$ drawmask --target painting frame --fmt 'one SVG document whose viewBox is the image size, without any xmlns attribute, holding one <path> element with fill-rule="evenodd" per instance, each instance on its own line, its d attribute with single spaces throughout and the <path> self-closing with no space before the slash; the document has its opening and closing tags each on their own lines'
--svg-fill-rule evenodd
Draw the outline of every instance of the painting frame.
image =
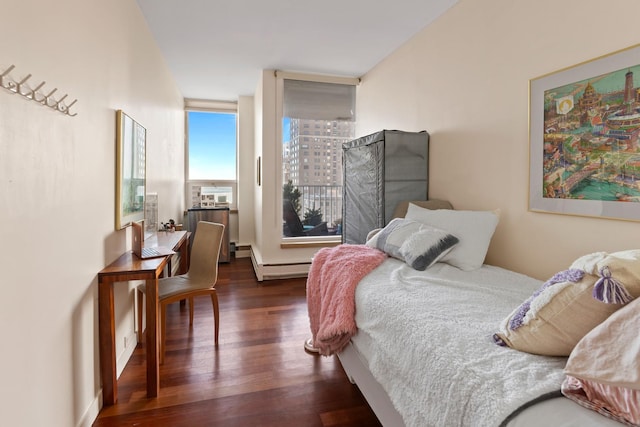
<svg viewBox="0 0 640 427">
<path fill-rule="evenodd" d="M 119 230 L 129 226 L 132 222 L 144 219 L 145 211 L 146 179 L 146 130 L 143 126 L 122 110 L 116 110 L 116 189 L 115 212 L 115 229 Z"/>
<path fill-rule="evenodd" d="M 630 73 L 635 106 L 640 108 L 640 84 L 636 87 L 633 76 L 640 80 L 640 43 L 576 65 L 529 80 L 529 211 L 635 221 L 640 221 L 640 179 L 636 184 L 640 154 L 640 119 L 637 128 L 625 128 L 625 134 L 612 133 L 619 122 L 612 122 L 622 108 L 631 108 L 631 104 L 627 102 L 628 79 L 622 83 L 622 95 L 612 90 L 600 96 L 599 103 L 593 101 L 598 99 L 597 81 L 606 84 L 624 74 L 626 79 Z M 608 187 L 592 190 L 577 191 L 595 182 L 608 183 Z M 612 156 L 624 154 L 622 161 L 616 163 Z M 627 163 L 633 165 L 632 173 L 627 172 Z M 615 170 L 615 166 L 623 170 L 621 175 Z M 634 179 L 627 184 L 629 175 Z M 622 97 L 620 105 L 614 104 Z M 585 88 L 578 92 L 580 86 Z"/>
</svg>

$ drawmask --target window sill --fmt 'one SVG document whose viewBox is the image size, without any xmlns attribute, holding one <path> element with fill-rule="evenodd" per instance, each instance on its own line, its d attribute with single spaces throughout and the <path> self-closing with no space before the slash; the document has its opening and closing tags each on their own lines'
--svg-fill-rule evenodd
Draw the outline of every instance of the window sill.
<svg viewBox="0 0 640 427">
<path fill-rule="evenodd" d="M 316 236 L 312 237 L 283 238 L 280 244 L 281 249 L 297 249 L 319 247 L 332 247 L 337 246 L 342 243 L 341 236 Z"/>
</svg>

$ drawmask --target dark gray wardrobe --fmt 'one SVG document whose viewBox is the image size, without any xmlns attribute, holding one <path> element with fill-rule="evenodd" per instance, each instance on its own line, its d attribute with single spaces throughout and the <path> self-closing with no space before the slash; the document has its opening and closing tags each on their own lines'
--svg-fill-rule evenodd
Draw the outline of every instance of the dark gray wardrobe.
<svg viewBox="0 0 640 427">
<path fill-rule="evenodd" d="M 398 203 L 404 200 L 427 200 L 428 192 L 428 153 L 429 135 L 426 131 L 418 132 L 407 132 L 395 130 L 384 130 L 343 144 L 343 200 L 342 243 L 361 244 L 365 242 L 368 232 L 376 228 L 384 227 L 390 220 Z"/>
</svg>

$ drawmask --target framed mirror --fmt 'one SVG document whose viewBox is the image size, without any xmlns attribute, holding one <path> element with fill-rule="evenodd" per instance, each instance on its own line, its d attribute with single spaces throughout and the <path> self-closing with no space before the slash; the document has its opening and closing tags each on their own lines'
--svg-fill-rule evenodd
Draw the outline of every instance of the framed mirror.
<svg viewBox="0 0 640 427">
<path fill-rule="evenodd" d="M 146 129 L 141 125 L 121 110 L 117 110 L 116 115 L 116 215 L 115 227 L 117 230 L 127 227 L 134 221 L 144 219 L 145 198 L 146 190 Z"/>
</svg>

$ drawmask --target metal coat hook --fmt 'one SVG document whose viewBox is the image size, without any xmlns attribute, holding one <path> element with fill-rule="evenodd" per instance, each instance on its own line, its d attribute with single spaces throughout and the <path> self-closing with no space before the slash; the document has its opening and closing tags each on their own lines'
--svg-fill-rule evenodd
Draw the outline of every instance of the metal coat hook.
<svg viewBox="0 0 640 427">
<path fill-rule="evenodd" d="M 36 95 L 40 89 L 44 86 L 46 82 L 44 81 L 34 89 L 32 90 L 31 95 L 31 99 L 37 101 L 36 96 Z"/>
<path fill-rule="evenodd" d="M 0 75 L 0 77 L 4 78 L 7 75 L 16 67 L 13 65 L 12 65 L 6 70 L 5 71 L 5 72 Z"/>
<path fill-rule="evenodd" d="M 17 93 L 23 96 L 28 97 L 31 93 L 29 90 L 27 93 L 23 93 L 21 89 L 25 82 L 30 79 L 32 75 L 30 74 L 28 74 L 24 79 L 17 83 L 17 87 L 16 89 Z"/>
<path fill-rule="evenodd" d="M 57 101 L 52 95 L 58 90 L 55 88 L 46 95 L 40 91 L 47 82 L 43 81 L 32 90 L 26 82 L 33 76 L 29 74 L 20 81 L 16 81 L 9 76 L 11 72 L 16 67 L 12 65 L 0 74 L 0 86 L 11 93 L 22 95 L 25 99 L 35 101 L 40 104 L 59 112 L 72 117 L 77 115 L 77 113 L 71 113 L 70 108 L 78 101 L 76 99 L 68 105 L 63 102 L 69 96 L 66 94 Z"/>
<path fill-rule="evenodd" d="M 77 99 L 76 99 L 68 105 L 60 104 L 58 106 L 58 110 L 61 112 L 63 112 L 71 116 L 73 116 L 77 115 L 77 113 L 73 114 L 71 114 L 68 112 L 71 107 L 77 102 Z M 66 94 L 65 97 L 67 96 Z"/>
<path fill-rule="evenodd" d="M 57 109 L 59 101 L 57 101 L 52 97 L 49 94 L 46 99 L 46 103 L 45 105 L 53 109 Z M 52 99 L 53 103 L 49 103 L 49 99 Z M 56 87 L 53 92 L 54 92 L 58 89 Z"/>
<path fill-rule="evenodd" d="M 57 110 L 62 111 L 59 106 L 61 105 L 62 101 L 67 98 L 68 94 L 66 94 L 56 102 L 56 109 L 59 109 Z M 63 104 L 62 104 L 63 106 L 65 105 Z"/>
<path fill-rule="evenodd" d="M 57 91 L 57 88 L 54 88 L 49 94 L 45 95 L 41 102 L 43 104 L 47 106 L 51 106 L 48 103 L 49 98 Z"/>
<path fill-rule="evenodd" d="M 16 66 L 12 65 L 0 75 L 0 85 L 4 88 L 10 90 L 11 90 L 15 83 L 11 81 L 6 84 L 4 83 L 5 76 L 9 76 L 8 75 L 15 67 Z"/>
</svg>

